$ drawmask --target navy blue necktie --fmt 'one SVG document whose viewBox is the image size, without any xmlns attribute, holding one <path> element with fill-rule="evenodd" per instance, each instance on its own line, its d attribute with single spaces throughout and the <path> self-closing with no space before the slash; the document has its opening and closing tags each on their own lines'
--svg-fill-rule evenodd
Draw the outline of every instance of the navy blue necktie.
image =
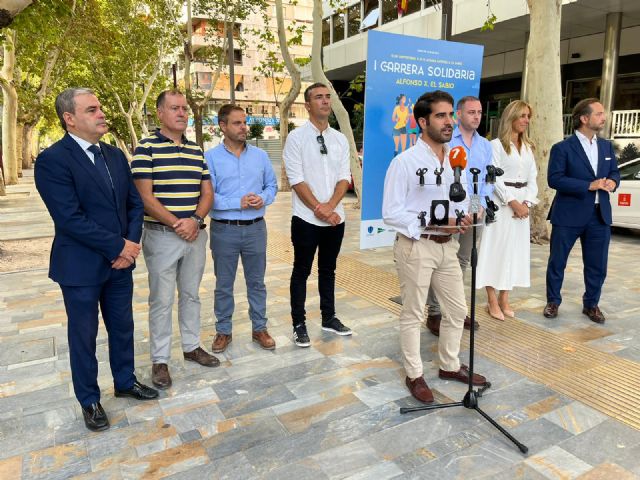
<svg viewBox="0 0 640 480">
<path fill-rule="evenodd" d="M 94 154 L 94 163 L 103 180 L 109 189 L 113 191 L 113 186 L 111 178 L 104 158 L 101 151 L 100 147 L 96 145 L 92 145 L 87 149 Z"/>
</svg>

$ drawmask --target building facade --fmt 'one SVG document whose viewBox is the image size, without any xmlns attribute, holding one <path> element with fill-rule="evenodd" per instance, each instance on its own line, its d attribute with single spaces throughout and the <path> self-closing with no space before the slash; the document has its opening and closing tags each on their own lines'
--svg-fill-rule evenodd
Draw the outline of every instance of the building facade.
<svg viewBox="0 0 640 480">
<path fill-rule="evenodd" d="M 267 75 L 258 71 L 259 64 L 268 56 L 266 52 L 258 48 L 262 41 L 254 32 L 269 28 L 276 32 L 276 17 L 275 8 L 270 1 L 268 13 L 269 24 L 265 25 L 262 14 L 253 14 L 244 21 L 236 23 L 233 30 L 234 44 L 233 48 L 234 68 L 233 88 L 236 103 L 247 111 L 249 124 L 262 122 L 265 126 L 263 138 L 278 138 L 279 134 L 275 126 L 280 123 L 278 104 L 291 89 L 291 80 L 287 72 Z M 212 44 L 211 36 L 215 34 L 218 38 L 217 44 L 222 44 L 223 28 L 216 26 L 216 21 L 209 18 L 194 16 L 192 20 L 193 35 L 192 40 L 194 56 L 191 67 L 191 80 L 194 87 L 204 92 L 210 89 L 216 73 L 207 61 L 206 47 Z M 312 11 L 312 0 L 300 0 L 296 2 L 283 1 L 283 11 L 285 26 L 294 23 L 307 26 L 300 45 L 290 47 L 290 53 L 294 59 L 304 59 L 310 57 L 312 37 L 311 31 Z M 217 132 L 217 111 L 224 104 L 230 101 L 232 88 L 226 60 L 225 66 L 220 74 L 214 87 L 212 98 L 206 107 L 205 132 L 215 136 Z M 297 125 L 306 120 L 306 112 L 302 93 L 306 85 L 303 81 L 303 89 L 291 109 L 289 121 Z M 269 47 L 278 53 L 280 59 L 278 43 Z M 183 78 L 183 72 L 178 72 L 178 78 Z"/>
<path fill-rule="evenodd" d="M 526 67 L 524 60 L 529 28 L 529 14 L 526 0 L 406 0 L 406 10 L 399 14 L 397 0 L 348 0 L 346 8 L 336 12 L 325 2 L 323 27 L 324 65 L 328 77 L 339 85 L 364 72 L 367 49 L 367 31 L 374 28 L 389 32 L 438 39 L 446 38 L 448 22 L 449 40 L 484 45 L 483 69 L 480 93 L 485 116 L 481 130 L 488 134 L 497 128 L 497 119 L 510 100 L 527 96 L 522 90 Z M 599 98 L 612 113 L 608 133 L 614 139 L 640 138 L 640 0 L 563 0 L 561 16 L 561 67 L 564 110 L 567 114 L 579 99 L 591 96 Z M 494 30 L 481 30 L 489 15 L 495 15 Z"/>
</svg>

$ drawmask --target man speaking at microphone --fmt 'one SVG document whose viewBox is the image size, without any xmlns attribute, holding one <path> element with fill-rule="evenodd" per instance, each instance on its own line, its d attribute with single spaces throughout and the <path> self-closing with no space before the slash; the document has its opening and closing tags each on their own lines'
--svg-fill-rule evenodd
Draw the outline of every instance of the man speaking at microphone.
<svg viewBox="0 0 640 480">
<path fill-rule="evenodd" d="M 477 132 L 482 118 L 482 105 L 479 99 L 473 96 L 465 96 L 458 100 L 456 108 L 456 116 L 458 124 L 454 130 L 449 145 L 452 148 L 459 146 L 464 148 L 468 160 L 467 171 L 473 168 L 478 168 L 482 173 L 486 172 L 487 166 L 492 164 L 492 148 L 490 142 Z M 442 317 L 439 303 L 431 287 L 427 300 L 428 308 L 427 327 L 432 334 L 438 336 Z M 472 231 L 468 231 L 464 234 L 460 234 L 458 238 L 459 246 L 457 256 L 464 276 L 466 270 L 470 263 L 473 240 Z M 482 208 L 478 215 L 478 219 L 482 218 L 483 212 L 486 207 L 485 197 L 491 197 L 493 192 L 493 186 L 485 181 L 482 175 L 478 185 L 478 191 Z M 467 191 L 470 196 L 473 192 L 473 175 L 467 175 Z M 464 329 L 469 329 L 471 325 L 470 316 L 465 316 Z M 481 241 L 483 229 L 479 228 L 476 235 L 478 246 Z M 477 320 L 474 325 L 478 328 Z"/>
<path fill-rule="evenodd" d="M 424 316 L 424 308 L 430 285 L 447 312 L 441 320 L 438 352 L 439 378 L 467 383 L 469 379 L 468 367 L 461 365 L 458 357 L 464 322 L 467 312 L 462 272 L 457 256 L 459 245 L 454 233 L 463 233 L 471 226 L 471 217 L 467 214 L 457 217 L 456 212 L 468 211 L 469 197 L 465 192 L 466 176 L 463 170 L 466 165 L 466 152 L 462 146 L 452 151 L 448 144 L 452 137 L 454 120 L 453 99 L 450 94 L 440 90 L 423 94 L 414 105 L 414 115 L 422 133 L 416 144 L 398 156 L 391 162 L 385 178 L 382 212 L 385 223 L 396 228 L 397 233 L 394 248 L 394 258 L 400 282 L 402 309 L 400 316 L 400 342 L 406 376 L 405 382 L 411 394 L 418 400 L 425 403 L 433 403 L 434 397 L 423 377 L 423 365 L 420 352 L 420 331 Z M 485 377 L 474 373 L 472 383 L 480 386 L 486 383 Z M 448 201 L 448 212 L 443 205 L 432 211 L 432 203 L 444 200 Z M 417 175 L 427 169 L 422 186 Z"/>
</svg>

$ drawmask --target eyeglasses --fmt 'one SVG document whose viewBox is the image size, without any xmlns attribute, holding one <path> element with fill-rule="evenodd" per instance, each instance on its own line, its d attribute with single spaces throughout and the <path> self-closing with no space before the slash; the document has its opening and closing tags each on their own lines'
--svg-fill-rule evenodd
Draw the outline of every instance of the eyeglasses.
<svg viewBox="0 0 640 480">
<path fill-rule="evenodd" d="M 319 135 L 315 138 L 317 138 L 317 141 L 320 145 L 320 153 L 326 155 L 328 154 L 328 150 L 323 136 L 321 135 Z"/>
</svg>

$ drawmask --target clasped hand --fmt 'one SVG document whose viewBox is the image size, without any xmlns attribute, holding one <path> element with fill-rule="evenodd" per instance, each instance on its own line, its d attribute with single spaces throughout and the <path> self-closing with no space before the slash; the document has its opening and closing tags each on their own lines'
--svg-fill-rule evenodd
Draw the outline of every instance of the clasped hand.
<svg viewBox="0 0 640 480">
<path fill-rule="evenodd" d="M 508 205 L 512 209 L 513 213 L 513 218 L 522 219 L 526 219 L 529 215 L 529 208 L 527 204 L 520 202 L 516 200 L 511 200 Z"/>
<path fill-rule="evenodd" d="M 184 240 L 190 242 L 194 241 L 197 237 L 200 229 L 199 223 L 193 218 L 181 218 L 176 221 L 172 226 L 174 232 Z"/>
<path fill-rule="evenodd" d="M 245 209 L 250 208 L 259 209 L 263 207 L 264 203 L 263 199 L 258 195 L 252 192 L 242 196 L 240 201 L 241 205 L 241 209 Z"/>
<path fill-rule="evenodd" d="M 600 178 L 602 179 L 597 179 L 591 182 L 589 186 L 589 191 L 603 190 L 608 192 L 612 192 L 616 187 L 617 185 L 615 181 L 607 178 Z"/>
<path fill-rule="evenodd" d="M 119 255 L 112 263 L 112 269 L 123 269 L 127 268 L 133 264 L 135 260 L 138 256 L 140 252 L 141 248 L 140 244 L 133 242 L 129 240 L 125 239 L 125 244 L 122 250 Z"/>
<path fill-rule="evenodd" d="M 317 218 L 330 224 L 334 226 L 338 225 L 341 221 L 341 217 L 335 212 L 332 206 L 328 203 L 319 203 L 314 210 L 314 214 Z"/>
</svg>

